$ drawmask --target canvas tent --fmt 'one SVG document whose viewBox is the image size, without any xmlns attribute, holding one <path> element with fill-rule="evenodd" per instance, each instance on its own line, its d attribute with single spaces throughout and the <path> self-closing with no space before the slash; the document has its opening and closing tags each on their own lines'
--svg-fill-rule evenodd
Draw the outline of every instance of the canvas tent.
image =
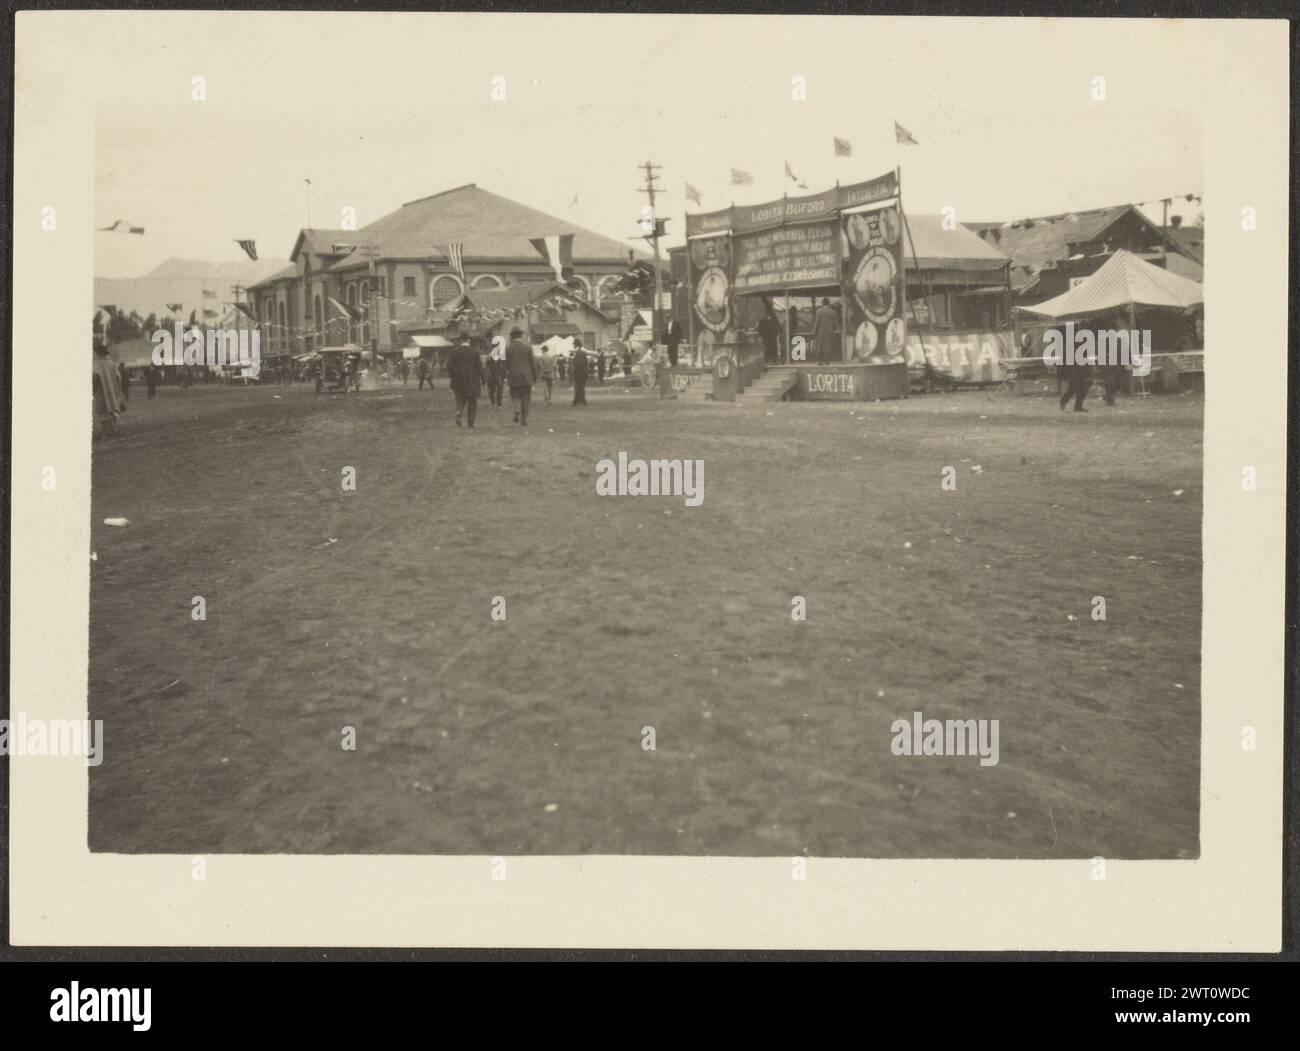
<svg viewBox="0 0 1300 1051">
<path fill-rule="evenodd" d="M 1203 285 L 1146 262 L 1128 251 L 1119 250 L 1096 271 L 1066 292 L 1039 304 L 1017 308 L 1028 314 L 1059 320 L 1094 316 L 1131 305 L 1138 308 L 1166 308 L 1186 311 L 1203 305 Z"/>
</svg>

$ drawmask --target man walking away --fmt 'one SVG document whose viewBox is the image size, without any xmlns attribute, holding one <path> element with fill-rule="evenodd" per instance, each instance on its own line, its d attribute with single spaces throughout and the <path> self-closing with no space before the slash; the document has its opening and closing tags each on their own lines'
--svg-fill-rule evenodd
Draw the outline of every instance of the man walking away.
<svg viewBox="0 0 1300 1051">
<path fill-rule="evenodd" d="M 158 381 L 157 368 L 151 365 L 144 370 L 147 389 L 147 398 L 150 402 L 156 398 L 157 382 Z"/>
<path fill-rule="evenodd" d="M 633 365 L 633 357 L 630 347 L 625 345 L 622 352 L 623 364 L 623 369 L 625 377 L 631 377 Z"/>
<path fill-rule="evenodd" d="M 605 377 L 606 367 L 606 356 L 604 350 L 600 349 L 597 355 L 597 370 L 598 384 L 603 386 Z"/>
<path fill-rule="evenodd" d="M 575 339 L 572 362 L 573 384 L 574 395 L 572 406 L 586 405 L 585 388 L 589 372 L 589 364 L 580 339 Z"/>
<path fill-rule="evenodd" d="M 431 391 L 434 389 L 430 366 L 428 360 L 421 356 L 417 366 L 417 377 L 418 383 L 417 390 L 423 390 L 426 383 Z"/>
<path fill-rule="evenodd" d="M 450 383 L 456 402 L 455 423 L 461 427 L 462 413 L 467 414 L 468 427 L 472 429 L 475 425 L 478 398 L 483 379 L 482 365 L 479 356 L 470 345 L 467 336 L 461 334 L 449 356 L 448 367 Z"/>
<path fill-rule="evenodd" d="M 828 364 L 842 356 L 842 351 L 837 352 L 836 343 L 838 332 L 837 316 L 828 299 L 824 297 L 815 314 L 814 323 L 814 338 L 819 364 Z"/>
<path fill-rule="evenodd" d="M 527 428 L 532 388 L 538 377 L 537 365 L 531 345 L 523 339 L 524 332 L 517 327 L 512 329 L 510 334 L 511 340 L 506 350 L 506 372 L 512 403 L 515 407 L 514 421 Z"/>
<path fill-rule="evenodd" d="M 131 380 L 130 373 L 125 364 L 125 362 L 119 365 L 121 391 L 124 401 L 129 401 L 129 389 Z"/>
<path fill-rule="evenodd" d="M 543 344 L 539 361 L 539 369 L 540 377 L 545 386 L 545 394 L 544 399 L 546 403 L 550 403 L 552 396 L 552 386 L 554 377 L 555 363 L 549 352 L 549 348 Z"/>
<path fill-rule="evenodd" d="M 489 353 L 486 365 L 486 379 L 490 405 L 494 408 L 502 408 L 503 389 L 506 381 L 506 363 L 502 351 L 497 347 L 493 347 Z"/>
</svg>

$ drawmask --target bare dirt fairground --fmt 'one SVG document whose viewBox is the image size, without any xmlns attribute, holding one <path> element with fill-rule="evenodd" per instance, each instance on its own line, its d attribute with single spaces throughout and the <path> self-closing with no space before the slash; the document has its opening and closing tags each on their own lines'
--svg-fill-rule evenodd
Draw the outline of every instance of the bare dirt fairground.
<svg viewBox="0 0 1300 1051">
<path fill-rule="evenodd" d="M 593 391 L 589 408 L 536 404 L 529 434 L 484 406 L 476 431 L 456 430 L 444 379 L 434 395 L 411 388 L 318 397 L 307 388 L 163 389 L 152 405 L 135 389 L 123 438 L 94 446 L 89 714 L 105 722 L 105 761 L 90 772 L 90 848 L 118 852 L 794 855 L 888 857 L 1196 857 L 1199 803 L 1202 401 L 1198 396 L 1133 398 L 1077 416 L 1042 398 L 968 393 L 872 404 L 681 405 L 638 392 Z M 632 457 L 703 458 L 704 505 L 688 509 L 680 497 L 597 497 L 596 462 L 624 450 Z M 891 755 L 891 722 L 919 710 L 927 717 L 1000 720 L 1000 761 Z M 807 597 L 808 621 L 791 620 L 792 596 Z M 955 493 L 939 486 L 944 465 L 958 469 Z M 505 622 L 489 619 L 494 595 L 506 599 Z M 1090 618 L 1095 595 L 1107 599 L 1106 621 Z M 342 489 L 343 467 L 356 468 L 356 492 Z M 191 619 L 193 597 L 206 599 L 206 621 Z M 342 749 L 343 727 L 355 727 L 356 751 Z M 656 750 L 643 750 L 643 727 L 654 727 Z"/>
</svg>

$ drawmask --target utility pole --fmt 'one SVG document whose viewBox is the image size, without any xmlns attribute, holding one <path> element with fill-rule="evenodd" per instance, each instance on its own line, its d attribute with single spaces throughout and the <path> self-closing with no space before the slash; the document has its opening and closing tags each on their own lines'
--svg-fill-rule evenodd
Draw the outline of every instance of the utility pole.
<svg viewBox="0 0 1300 1051">
<path fill-rule="evenodd" d="M 646 185 L 639 190 L 647 194 L 653 231 L 645 237 L 653 244 L 655 288 L 652 309 L 652 342 L 656 350 L 660 341 L 659 307 L 662 290 L 660 263 L 659 238 L 663 227 L 655 209 L 655 203 L 657 172 L 663 167 L 646 160 L 640 167 L 645 171 Z"/>
<path fill-rule="evenodd" d="M 236 312 L 236 322 L 237 346 L 243 347 L 242 332 L 242 312 L 240 308 L 241 295 L 248 290 L 238 283 L 231 287 L 231 291 L 234 296 L 234 300 Z M 223 347 L 225 346 L 224 335 L 222 338 Z M 242 367 L 239 374 L 243 374 Z M 238 351 L 236 360 L 238 361 Z"/>
<path fill-rule="evenodd" d="M 369 287 L 370 291 L 365 306 L 367 319 L 369 323 L 370 333 L 370 348 L 372 352 L 372 357 L 377 360 L 378 331 L 374 307 L 377 295 L 377 282 L 376 259 L 380 250 L 380 245 L 370 244 L 363 247 L 362 251 L 368 259 Z"/>
</svg>

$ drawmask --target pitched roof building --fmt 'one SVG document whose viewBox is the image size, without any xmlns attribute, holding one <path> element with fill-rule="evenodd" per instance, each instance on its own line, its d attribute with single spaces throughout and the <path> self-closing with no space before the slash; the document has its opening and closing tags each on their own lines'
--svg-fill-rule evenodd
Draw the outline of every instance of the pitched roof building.
<svg viewBox="0 0 1300 1051">
<path fill-rule="evenodd" d="M 1128 204 L 1006 222 L 967 222 L 963 224 L 1012 260 L 1011 277 L 1012 291 L 1019 303 L 1036 302 L 1059 295 L 1099 268 L 1116 250 L 1123 249 L 1190 279 L 1201 280 L 1201 261 L 1133 205 Z"/>
<path fill-rule="evenodd" d="M 579 295 L 597 304 L 626 271 L 631 258 L 645 258 L 620 242 L 470 184 L 408 203 L 359 230 L 303 229 L 291 254 L 292 265 L 250 289 L 255 310 L 264 329 L 264 356 L 298 353 L 332 343 L 353 342 L 385 351 L 401 344 L 404 334 L 474 290 L 503 289 L 525 283 L 554 282 L 555 272 L 531 244 L 532 239 L 571 233 L 573 267 Z M 452 244 L 460 247 L 460 273 L 453 260 Z"/>
</svg>

